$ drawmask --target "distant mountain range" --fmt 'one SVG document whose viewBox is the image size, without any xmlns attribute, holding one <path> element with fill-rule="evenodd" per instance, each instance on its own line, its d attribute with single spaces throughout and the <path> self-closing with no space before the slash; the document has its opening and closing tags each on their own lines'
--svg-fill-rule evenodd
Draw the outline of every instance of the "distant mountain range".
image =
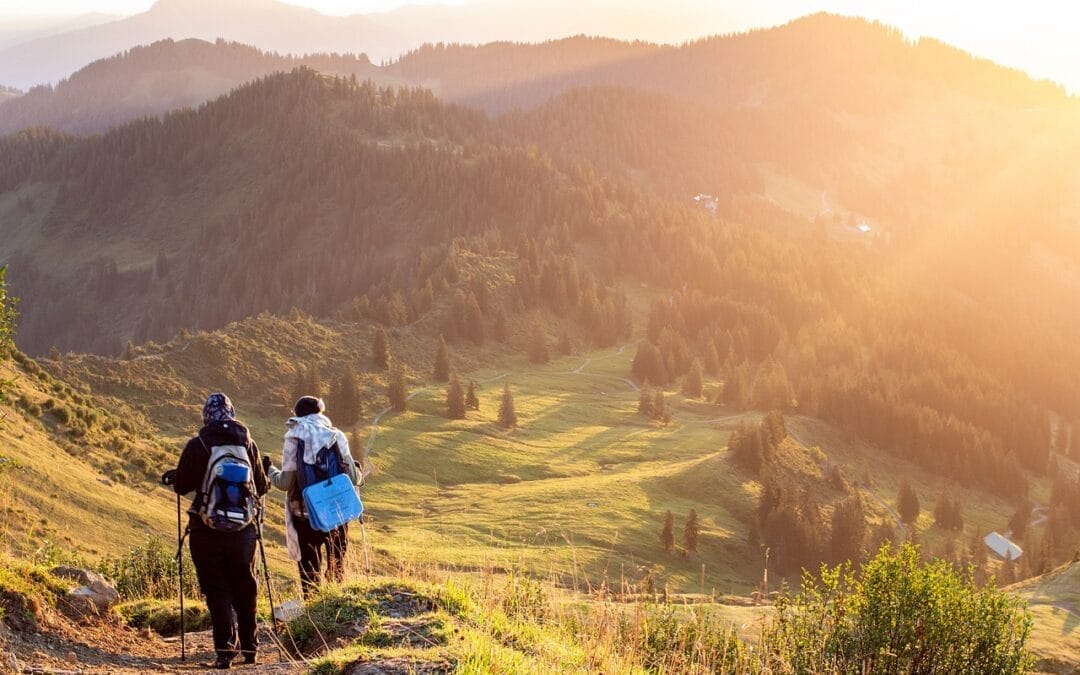
<svg viewBox="0 0 1080 675">
<path fill-rule="evenodd" d="M 644 0 L 591 0 L 585 3 L 562 0 L 485 0 L 458 5 L 417 5 L 369 15 L 331 16 L 275 0 L 159 0 L 146 12 L 116 20 L 97 15 L 35 31 L 31 26 L 5 42 L 4 26 L 0 25 L 0 83 L 25 89 L 40 84 L 55 83 L 91 62 L 120 53 L 136 45 L 145 45 L 168 38 L 176 40 L 195 38 L 211 41 L 221 38 L 284 54 L 333 53 L 365 53 L 376 63 L 387 62 L 427 42 L 480 43 L 504 40 L 535 42 L 579 34 L 598 35 L 623 39 L 638 35 L 641 24 L 651 25 L 655 39 L 678 42 L 688 37 L 724 32 L 728 20 L 720 6 L 686 0 L 657 3 Z"/>
<path fill-rule="evenodd" d="M 328 74 L 349 76 L 396 84 L 396 79 L 374 66 L 363 55 L 310 55 L 298 58 L 260 51 L 253 47 L 221 40 L 215 43 L 192 39 L 175 42 L 169 39 L 146 46 L 133 48 L 116 56 L 94 62 L 53 87 L 41 86 L 33 88 L 26 94 L 5 102 L 0 90 L 0 135 L 35 126 L 49 126 L 68 133 L 81 134 L 100 132 L 138 117 L 158 115 L 183 107 L 195 106 L 225 93 L 241 84 L 272 73 L 306 66 Z"/>
</svg>

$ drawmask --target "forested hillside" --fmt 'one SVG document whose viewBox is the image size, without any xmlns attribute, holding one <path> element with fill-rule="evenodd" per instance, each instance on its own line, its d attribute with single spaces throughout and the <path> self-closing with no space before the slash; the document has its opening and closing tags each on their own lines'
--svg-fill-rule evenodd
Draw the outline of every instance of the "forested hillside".
<svg viewBox="0 0 1080 675">
<path fill-rule="evenodd" d="M 300 66 L 308 66 L 325 73 L 379 80 L 382 76 L 364 55 L 315 54 L 302 57 L 284 56 L 220 39 L 214 43 L 193 39 L 174 41 L 170 39 L 130 49 L 117 55 L 94 62 L 53 86 L 36 86 L 19 99 L 5 102 L 0 92 L 0 136 L 32 127 L 44 126 L 79 135 L 105 131 L 122 123 L 146 116 L 158 115 L 184 107 L 195 106 L 225 93 L 239 85 L 274 72 L 286 72 Z"/>
<path fill-rule="evenodd" d="M 41 128 L 8 136 L 0 153 L 0 253 L 11 263 L 13 284 L 27 304 L 19 340 L 28 351 L 75 350 L 130 354 L 127 342 L 166 341 L 179 332 L 211 329 L 265 311 L 284 316 L 295 307 L 317 316 L 405 325 L 430 316 L 429 330 L 478 343 L 506 336 L 508 321 L 535 312 L 576 322 L 591 345 L 609 347 L 636 329 L 644 333 L 632 370 L 637 382 L 659 387 L 710 376 L 723 384 L 704 394 L 736 409 L 776 409 L 815 415 L 958 482 L 1021 502 L 1030 476 L 1045 473 L 1053 452 L 1069 453 L 1071 421 L 1080 418 L 1080 386 L 1070 374 L 1080 370 L 1080 316 L 1060 309 L 1080 303 L 1080 238 L 1076 229 L 1077 131 L 1065 123 L 1077 103 L 1056 89 L 931 42 L 907 43 L 895 31 L 861 21 L 818 15 L 778 29 L 666 48 L 578 39 L 539 46 L 440 47 L 418 52 L 387 69 L 401 77 L 428 78 L 417 64 L 458 64 L 448 71 L 473 83 L 490 76 L 490 92 L 513 92 L 512 70 L 570 84 L 635 82 L 638 90 L 603 85 L 567 91 L 537 108 L 497 117 L 439 101 L 429 90 L 392 89 L 304 69 L 263 78 L 200 108 L 130 123 L 100 136 L 78 139 Z M 627 292 L 643 286 L 657 296 L 645 326 L 631 326 Z M 566 52 L 589 76 L 568 80 L 575 68 L 539 59 Z M 773 188 L 779 179 L 811 196 L 811 207 Z M 689 200 L 700 191 L 716 198 L 713 212 Z M 508 55 L 527 60 L 511 70 L 501 67 Z M 467 63 L 484 52 L 491 71 Z M 769 469 L 765 446 L 754 463 Z M 439 90 L 453 99 L 452 77 Z"/>
</svg>

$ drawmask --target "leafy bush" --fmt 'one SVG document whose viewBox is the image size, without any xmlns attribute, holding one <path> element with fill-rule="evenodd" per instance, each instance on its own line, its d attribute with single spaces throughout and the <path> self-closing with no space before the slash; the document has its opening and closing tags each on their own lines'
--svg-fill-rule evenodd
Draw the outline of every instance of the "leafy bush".
<svg viewBox="0 0 1080 675">
<path fill-rule="evenodd" d="M 1019 673 L 1028 671 L 1033 663 L 1024 646 L 1031 630 L 1031 619 L 1021 602 L 991 586 L 979 590 L 970 571 L 958 574 L 948 562 L 936 561 L 923 566 L 916 546 L 906 545 L 894 554 L 887 545 L 855 576 L 847 565 L 823 570 L 820 582 L 806 574 L 799 595 L 783 595 L 777 603 L 777 618 L 765 638 L 767 649 L 779 662 L 770 665 L 800 672 L 954 672 Z"/>
<path fill-rule="evenodd" d="M 180 582 L 175 556 L 177 551 L 171 543 L 166 543 L 155 537 L 149 537 L 140 545 L 135 547 L 119 558 L 107 558 L 99 564 L 98 571 L 113 581 L 122 598 L 133 600 L 146 598 L 171 599 L 178 596 Z M 182 554 L 183 574 L 183 588 L 185 597 L 195 597 L 198 591 L 196 575 L 186 546 Z"/>
</svg>

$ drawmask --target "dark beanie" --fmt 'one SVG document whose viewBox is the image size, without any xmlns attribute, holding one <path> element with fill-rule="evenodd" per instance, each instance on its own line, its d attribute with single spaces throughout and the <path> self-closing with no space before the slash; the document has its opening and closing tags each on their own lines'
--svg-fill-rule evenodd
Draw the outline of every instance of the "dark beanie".
<svg viewBox="0 0 1080 675">
<path fill-rule="evenodd" d="M 325 405 L 321 398 L 310 396 L 303 396 L 294 404 L 294 412 L 296 416 L 301 417 L 318 413 L 322 413 L 325 409 Z"/>
</svg>

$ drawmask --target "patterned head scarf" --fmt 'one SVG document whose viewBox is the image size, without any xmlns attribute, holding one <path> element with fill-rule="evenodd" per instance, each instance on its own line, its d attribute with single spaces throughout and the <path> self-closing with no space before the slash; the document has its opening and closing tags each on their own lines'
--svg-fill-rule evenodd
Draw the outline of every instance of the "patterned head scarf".
<svg viewBox="0 0 1080 675">
<path fill-rule="evenodd" d="M 235 410 L 229 398 L 223 393 L 212 393 L 207 399 L 203 409 L 203 417 L 204 425 L 208 425 L 214 422 L 221 422 L 235 420 Z"/>
</svg>

